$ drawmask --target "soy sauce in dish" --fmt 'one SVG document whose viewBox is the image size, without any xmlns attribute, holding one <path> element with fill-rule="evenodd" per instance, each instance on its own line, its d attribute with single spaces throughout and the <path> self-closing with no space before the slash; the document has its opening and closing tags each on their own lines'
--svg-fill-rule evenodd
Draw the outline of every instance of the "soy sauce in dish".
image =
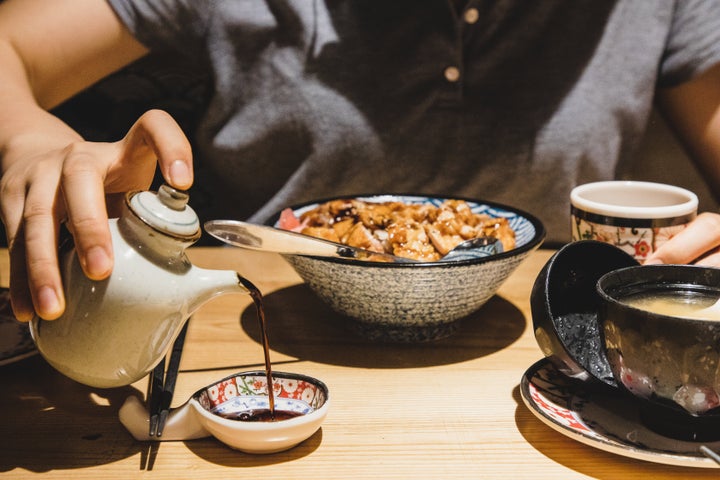
<svg viewBox="0 0 720 480">
<path fill-rule="evenodd" d="M 252 422 L 272 422 L 286 420 L 304 415 L 303 413 L 294 411 L 284 410 L 276 410 L 272 412 L 268 409 L 256 409 L 258 410 L 253 410 L 220 414 L 219 415 L 227 419 Z"/>
</svg>

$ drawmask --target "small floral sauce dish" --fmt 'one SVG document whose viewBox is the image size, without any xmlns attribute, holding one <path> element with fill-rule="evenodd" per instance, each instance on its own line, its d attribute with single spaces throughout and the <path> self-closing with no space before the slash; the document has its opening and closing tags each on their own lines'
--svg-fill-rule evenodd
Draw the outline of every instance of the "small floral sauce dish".
<svg viewBox="0 0 720 480">
<path fill-rule="evenodd" d="M 329 391 L 324 383 L 311 377 L 294 373 L 272 372 L 275 418 L 251 419 L 262 418 L 256 414 L 269 410 L 269 398 L 265 371 L 260 370 L 237 373 L 200 389 L 183 405 L 170 411 L 161 437 L 149 437 L 149 415 L 146 406 L 135 396 L 129 397 L 119 411 L 120 421 L 138 441 L 166 441 L 189 440 L 213 436 L 230 447 L 247 453 L 258 454 L 276 453 L 292 448 L 310 437 L 319 429 L 327 414 L 329 406 Z"/>
</svg>

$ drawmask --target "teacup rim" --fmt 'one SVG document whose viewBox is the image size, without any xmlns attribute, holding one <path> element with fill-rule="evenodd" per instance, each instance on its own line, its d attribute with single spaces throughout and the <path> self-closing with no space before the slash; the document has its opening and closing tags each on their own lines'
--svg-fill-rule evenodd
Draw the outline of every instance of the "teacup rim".
<svg viewBox="0 0 720 480">
<path fill-rule="evenodd" d="M 580 210 L 611 217 L 637 219 L 660 219 L 687 216 L 697 212 L 699 201 L 697 195 L 689 190 L 679 186 L 655 182 L 628 180 L 609 180 L 582 184 L 575 187 L 571 190 L 570 199 L 571 206 Z M 643 189 L 647 191 L 661 191 L 686 197 L 686 201 L 672 205 L 635 207 L 616 205 L 590 200 L 581 196 L 589 191 L 607 187 L 616 188 L 625 188 L 629 187 Z"/>
</svg>

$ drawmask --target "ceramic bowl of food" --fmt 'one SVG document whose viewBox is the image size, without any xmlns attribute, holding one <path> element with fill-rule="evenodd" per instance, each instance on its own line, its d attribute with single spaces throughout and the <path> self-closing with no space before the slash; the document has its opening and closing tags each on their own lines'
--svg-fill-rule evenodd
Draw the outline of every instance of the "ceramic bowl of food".
<svg viewBox="0 0 720 480">
<path fill-rule="evenodd" d="M 129 397 L 119 412 L 120 421 L 137 440 L 145 441 L 152 440 L 172 441 L 177 440 L 190 440 L 212 436 L 230 447 L 247 453 L 260 454 L 274 453 L 290 449 L 312 436 L 320 427 L 327 415 L 330 403 L 328 387 L 321 381 L 306 375 L 283 372 L 272 372 L 272 385 L 274 410 L 271 415 L 266 372 L 257 370 L 237 373 L 202 388 L 192 395 L 186 403 L 170 412 L 161 437 L 149 437 L 148 413 L 145 407 L 135 396 Z"/>
<path fill-rule="evenodd" d="M 457 329 L 458 321 L 476 311 L 493 296 L 505 280 L 529 254 L 540 246 L 546 234 L 542 223 L 532 215 L 512 207 L 481 200 L 405 195 L 370 195 L 350 198 L 325 199 L 291 207 L 277 214 L 269 223 L 275 226 L 344 243 L 350 237 L 353 245 L 371 249 L 386 249 L 387 253 L 411 257 L 420 261 L 412 263 L 395 263 L 295 255 L 284 256 L 314 293 L 334 310 L 350 320 L 348 324 L 354 331 L 371 340 L 406 343 L 429 341 L 449 336 Z M 502 252 L 460 259 L 443 260 L 441 254 L 462 238 L 461 231 L 467 236 L 478 235 L 494 236 L 503 242 Z"/>
</svg>

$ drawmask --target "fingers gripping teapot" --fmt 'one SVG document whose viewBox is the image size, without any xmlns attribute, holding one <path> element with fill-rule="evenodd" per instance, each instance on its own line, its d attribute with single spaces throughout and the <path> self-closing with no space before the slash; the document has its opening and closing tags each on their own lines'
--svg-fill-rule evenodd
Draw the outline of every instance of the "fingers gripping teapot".
<svg viewBox="0 0 720 480">
<path fill-rule="evenodd" d="M 164 185 L 156 192 L 133 192 L 127 193 L 120 218 L 109 220 L 116 266 L 110 276 L 102 281 L 89 280 L 83 273 L 73 248 L 61 254 L 61 266 L 67 305 L 64 314 L 56 320 L 48 321 L 36 317 L 30 322 L 31 333 L 40 353 L 58 371 L 77 381 L 91 386 L 104 388 L 128 385 L 147 375 L 164 357 L 189 316 L 209 299 L 224 293 L 248 293 L 240 276 L 234 271 L 207 270 L 192 266 L 184 250 L 198 240 L 201 232 L 197 215 L 187 204 L 188 194 Z"/>
</svg>

